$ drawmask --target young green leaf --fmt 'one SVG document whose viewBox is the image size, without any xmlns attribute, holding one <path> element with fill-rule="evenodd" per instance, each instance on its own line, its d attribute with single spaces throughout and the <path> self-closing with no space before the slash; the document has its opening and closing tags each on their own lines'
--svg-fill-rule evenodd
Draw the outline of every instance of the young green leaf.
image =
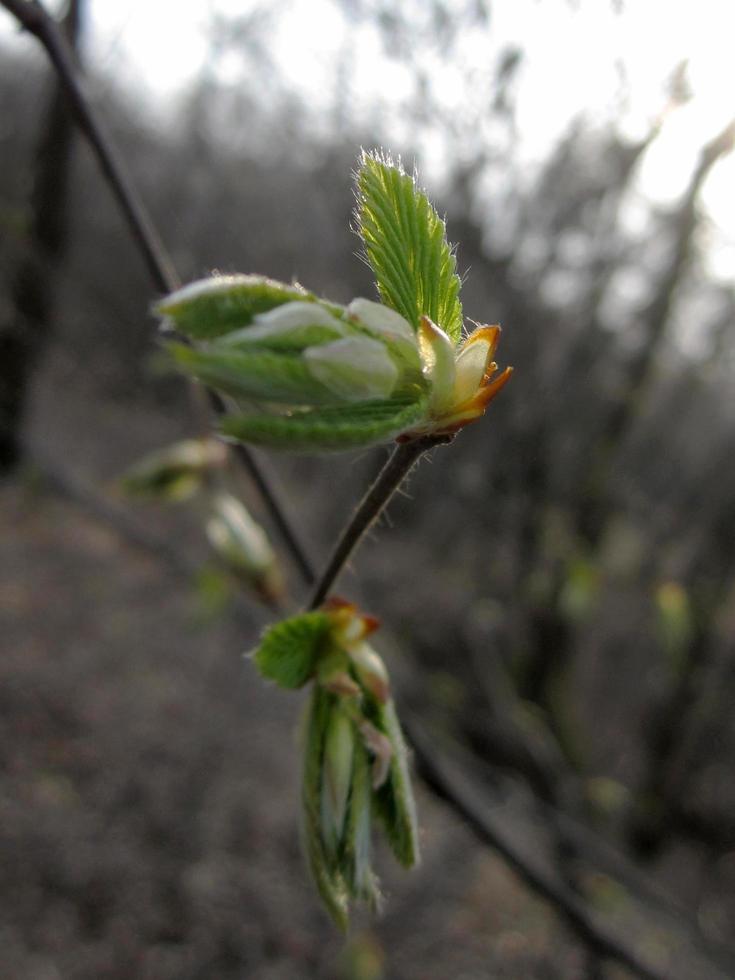
<svg viewBox="0 0 735 980">
<path fill-rule="evenodd" d="M 274 681 L 282 687 L 290 689 L 299 688 L 309 680 L 314 673 L 323 641 L 330 631 L 331 625 L 328 615 L 316 611 L 297 615 L 271 626 L 266 630 L 254 655 L 255 664 L 263 677 Z"/>
<path fill-rule="evenodd" d="M 370 766 L 365 747 L 358 740 L 355 744 L 352 781 L 347 822 L 344 837 L 344 851 L 341 863 L 343 876 L 351 895 L 356 898 L 366 901 L 371 909 L 376 910 L 380 904 L 380 894 L 377 879 L 372 869 L 371 858 L 371 799 Z"/>
<path fill-rule="evenodd" d="M 236 398 L 254 399 L 267 402 L 290 403 L 298 405 L 328 405 L 337 403 L 342 400 L 315 377 L 304 359 L 300 356 L 261 350 L 245 352 L 213 345 L 207 350 L 199 350 L 180 344 L 171 343 L 167 347 L 179 367 L 202 382 Z"/>
<path fill-rule="evenodd" d="M 407 396 L 302 412 L 286 416 L 255 414 L 231 415 L 221 420 L 220 427 L 223 434 L 238 441 L 261 445 L 274 449 L 297 452 L 326 452 L 362 448 L 388 441 L 423 421 L 427 414 L 427 397 L 418 391 L 415 397 Z"/>
<path fill-rule="evenodd" d="M 397 311 L 416 329 L 423 314 L 437 324 L 457 343 L 461 336 L 463 320 L 459 294 L 461 282 L 456 272 L 456 258 L 446 238 L 445 226 L 426 196 L 417 186 L 414 178 L 408 175 L 387 156 L 363 152 L 357 176 L 357 227 L 364 244 L 366 258 L 373 272 L 383 302 Z"/>
</svg>

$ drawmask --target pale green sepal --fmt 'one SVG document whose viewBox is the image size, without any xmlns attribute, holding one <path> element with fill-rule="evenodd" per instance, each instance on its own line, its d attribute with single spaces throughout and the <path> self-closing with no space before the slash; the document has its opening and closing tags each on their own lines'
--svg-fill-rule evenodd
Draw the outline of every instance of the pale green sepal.
<svg viewBox="0 0 735 980">
<path fill-rule="evenodd" d="M 331 628 L 329 617 L 323 613 L 316 611 L 301 614 L 282 621 L 266 629 L 254 654 L 254 662 L 262 676 L 287 689 L 299 688 L 314 675 L 323 643 Z"/>
<path fill-rule="evenodd" d="M 374 792 L 375 808 L 382 821 L 386 836 L 397 859 L 402 865 L 408 868 L 417 864 L 419 860 L 418 828 L 415 804 L 408 765 L 407 750 L 393 701 L 389 700 L 385 705 L 377 706 L 376 724 L 389 738 L 393 749 L 388 780 Z"/>
<path fill-rule="evenodd" d="M 299 285 L 289 285 L 258 275 L 225 275 L 203 279 L 180 288 L 154 305 L 153 312 L 159 316 L 167 318 L 180 331 L 195 339 L 212 339 L 247 325 L 258 315 L 282 304 L 297 300 L 315 302 L 317 298 Z"/>
<path fill-rule="evenodd" d="M 424 394 L 415 399 L 399 398 L 382 401 L 358 403 L 338 408 L 317 409 L 288 416 L 249 415 L 233 415 L 224 417 L 220 422 L 221 433 L 235 440 L 284 451 L 303 452 L 335 452 L 368 447 L 390 441 L 402 433 L 412 429 L 426 420 L 428 399 Z"/>
<path fill-rule="evenodd" d="M 305 745 L 302 793 L 303 815 L 302 831 L 305 850 L 315 884 L 327 910 L 340 929 L 346 931 L 349 921 L 349 897 L 345 883 L 335 863 L 329 860 L 321 835 L 322 771 L 325 738 L 334 696 L 315 685 L 311 696 L 305 728 Z"/>
<path fill-rule="evenodd" d="M 179 367 L 205 384 L 235 398 L 299 405 L 327 405 L 340 403 L 339 397 L 316 379 L 300 355 L 273 352 L 265 350 L 246 352 L 214 346 L 203 352 L 177 343 L 166 345 Z"/>
<path fill-rule="evenodd" d="M 313 376 L 340 399 L 346 402 L 359 402 L 390 397 L 399 379 L 399 370 L 383 343 L 366 337 L 347 337 L 322 346 L 310 348 L 304 352 L 304 358 Z"/>
<path fill-rule="evenodd" d="M 460 340 L 463 321 L 459 292 L 461 283 L 456 271 L 456 259 L 446 238 L 445 225 L 415 181 L 388 157 L 379 154 L 363 152 L 357 176 L 357 227 L 364 244 L 367 261 L 373 271 L 383 302 L 397 311 L 417 330 L 421 315 L 427 315 L 445 331 L 456 344 Z"/>
</svg>

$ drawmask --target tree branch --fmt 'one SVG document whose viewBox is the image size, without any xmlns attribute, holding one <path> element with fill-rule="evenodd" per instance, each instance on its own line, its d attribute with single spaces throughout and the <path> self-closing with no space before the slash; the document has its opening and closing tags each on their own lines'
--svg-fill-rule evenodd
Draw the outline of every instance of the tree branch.
<svg viewBox="0 0 735 980">
<path fill-rule="evenodd" d="M 0 0 L 1 4 L 16 18 L 20 25 L 39 40 L 57 71 L 60 82 L 69 100 L 75 119 L 94 152 L 100 167 L 115 197 L 157 289 L 163 292 L 172 292 L 180 283 L 171 259 L 113 144 L 101 124 L 84 89 L 78 68 L 61 29 L 39 0 Z M 280 496 L 248 448 L 238 444 L 234 449 L 235 454 L 254 482 L 300 573 L 307 584 L 314 583 L 315 574 L 299 537 L 287 517 Z M 214 412 L 221 415 L 225 408 L 220 396 L 208 390 L 208 400 Z"/>
</svg>

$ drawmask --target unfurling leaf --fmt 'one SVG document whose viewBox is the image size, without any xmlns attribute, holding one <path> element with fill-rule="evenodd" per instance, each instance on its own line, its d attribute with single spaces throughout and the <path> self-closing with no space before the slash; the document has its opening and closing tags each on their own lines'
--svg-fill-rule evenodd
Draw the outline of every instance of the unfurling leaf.
<svg viewBox="0 0 735 980">
<path fill-rule="evenodd" d="M 254 656 L 255 663 L 262 676 L 285 688 L 297 688 L 303 686 L 314 674 L 324 639 L 328 636 L 330 625 L 328 615 L 317 611 L 295 616 L 269 627 L 264 634 Z"/>
<path fill-rule="evenodd" d="M 364 245 L 366 258 L 374 274 L 382 301 L 403 316 L 417 330 L 422 315 L 429 316 L 456 344 L 461 336 L 463 319 L 459 293 L 461 283 L 456 271 L 455 255 L 446 238 L 445 226 L 426 196 L 417 186 L 415 178 L 407 174 L 387 156 L 363 152 L 357 175 L 357 228 Z"/>
<path fill-rule="evenodd" d="M 391 700 L 378 708 L 375 722 L 389 739 L 392 749 L 388 778 L 375 793 L 376 810 L 381 819 L 386 836 L 397 859 L 403 866 L 409 868 L 417 864 L 419 860 L 418 830 L 415 805 L 408 767 L 407 750 L 393 702 Z"/>
<path fill-rule="evenodd" d="M 311 695 L 305 726 L 304 764 L 302 783 L 302 796 L 303 816 L 302 833 L 305 851 L 316 887 L 331 917 L 342 931 L 346 931 L 349 918 L 349 897 L 346 884 L 334 861 L 329 860 L 322 833 L 322 790 L 324 743 L 334 696 L 316 685 Z"/>
<path fill-rule="evenodd" d="M 222 434 L 238 441 L 261 445 L 274 449 L 295 452 L 335 452 L 381 444 L 392 439 L 421 422 L 426 416 L 427 397 L 418 389 L 413 396 L 409 394 L 382 401 L 372 401 L 292 413 L 288 415 L 247 414 L 226 416 L 220 423 Z"/>
</svg>

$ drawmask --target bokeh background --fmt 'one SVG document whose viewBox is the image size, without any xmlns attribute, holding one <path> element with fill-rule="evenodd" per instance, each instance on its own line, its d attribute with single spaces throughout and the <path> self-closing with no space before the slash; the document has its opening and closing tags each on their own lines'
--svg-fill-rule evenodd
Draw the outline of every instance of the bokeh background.
<svg viewBox="0 0 735 980">
<path fill-rule="evenodd" d="M 466 316 L 505 327 L 499 357 L 516 375 L 484 420 L 421 466 L 341 583 L 386 623 L 382 641 L 402 708 L 452 769 L 465 775 L 490 823 L 613 935 L 671 978 L 735 976 L 735 452 L 734 352 L 735 201 L 733 17 L 727 3 L 534 0 L 293 0 L 129 3 L 77 0 L 59 9 L 97 106 L 185 281 L 218 271 L 257 272 L 302 284 L 339 302 L 374 293 L 351 226 L 351 174 L 361 147 L 384 147 L 418 170 L 457 244 Z M 162 368 L 149 307 L 157 295 L 90 151 L 76 131 L 41 48 L 0 8 L 0 975 L 15 980 L 343 978 L 349 980 L 620 978 L 635 975 L 599 956 L 429 789 L 418 785 L 425 862 L 412 875 L 399 874 L 378 850 L 388 902 L 380 920 L 359 916 L 347 941 L 334 934 L 311 889 L 298 847 L 298 698 L 264 686 L 242 657 L 271 615 L 212 564 L 196 508 L 134 505 L 121 497 L 117 478 L 138 456 L 204 427 L 182 381 Z M 330 459 L 265 459 L 314 555 L 321 560 L 385 451 Z M 231 485 L 267 526 L 267 517 L 248 481 L 232 476 Z M 304 597 L 297 574 L 283 558 L 294 597 Z"/>
</svg>

